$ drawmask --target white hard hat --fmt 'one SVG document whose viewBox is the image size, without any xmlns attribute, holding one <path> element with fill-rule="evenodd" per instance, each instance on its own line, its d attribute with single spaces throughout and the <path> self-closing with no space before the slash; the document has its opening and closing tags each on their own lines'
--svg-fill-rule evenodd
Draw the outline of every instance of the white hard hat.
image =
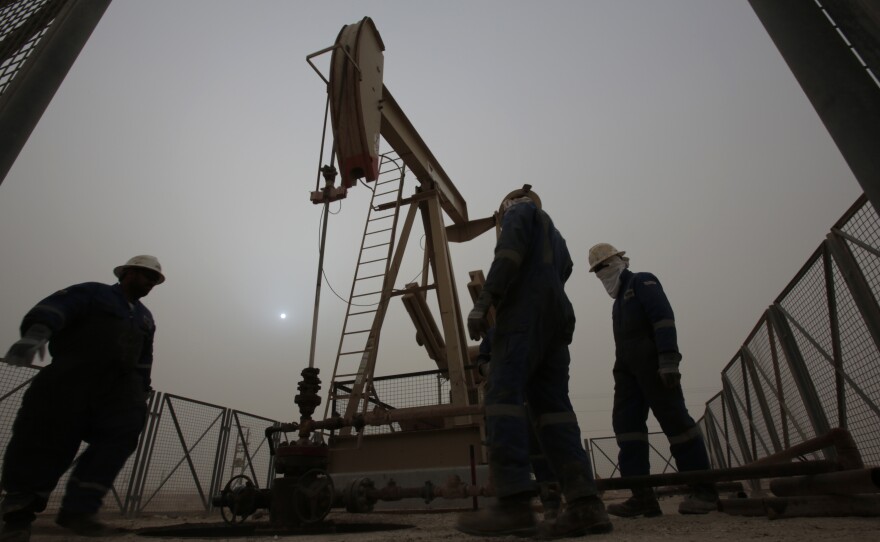
<svg viewBox="0 0 880 542">
<path fill-rule="evenodd" d="M 589 249 L 588 259 L 590 267 L 588 271 L 594 272 L 595 267 L 609 259 L 615 256 L 623 256 L 626 251 L 618 251 L 613 245 L 606 243 L 598 243 Z"/>
<path fill-rule="evenodd" d="M 118 266 L 114 268 L 113 273 L 117 278 L 121 278 L 122 273 L 129 267 L 137 267 L 151 270 L 158 273 L 160 278 L 156 283 L 157 285 L 163 283 L 165 279 L 165 277 L 162 271 L 161 265 L 155 256 L 147 255 L 139 255 L 131 258 L 123 265 Z"/>
</svg>

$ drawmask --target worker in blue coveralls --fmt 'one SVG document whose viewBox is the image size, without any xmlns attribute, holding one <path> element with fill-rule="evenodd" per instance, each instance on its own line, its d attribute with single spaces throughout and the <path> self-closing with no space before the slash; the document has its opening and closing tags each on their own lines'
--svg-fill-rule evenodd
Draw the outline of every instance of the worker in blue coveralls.
<svg viewBox="0 0 880 542">
<path fill-rule="evenodd" d="M 555 519 L 558 515 L 561 504 L 561 496 L 558 483 L 546 456 L 543 451 L 537 438 L 537 427 L 535 427 L 535 420 L 530 419 L 529 432 L 529 439 L 530 461 L 535 478 L 538 485 L 539 495 L 543 510 L 543 519 Z M 495 326 L 489 328 L 486 335 L 480 343 L 477 360 L 477 371 L 484 380 L 488 380 L 491 370 L 491 343 L 494 336 Z"/>
<path fill-rule="evenodd" d="M 619 448 L 619 466 L 622 477 L 650 475 L 647 417 L 650 408 L 669 441 L 671 451 L 679 471 L 709 470 L 710 466 L 706 448 L 701 431 L 688 413 L 680 383 L 679 364 L 682 358 L 678 348 L 675 321 L 671 306 L 657 277 L 650 273 L 629 271 L 629 258 L 610 244 L 600 243 L 590 248 L 588 256 L 590 268 L 602 282 L 607 292 L 614 300 L 612 315 L 616 354 L 613 372 L 615 387 L 612 421 Z M 622 517 L 657 516 L 662 514 L 652 487 L 633 488 L 631 497 L 624 502 L 608 505 L 608 513 Z M 717 509 L 718 496 L 714 483 L 691 486 L 692 493 L 680 503 L 679 512 L 683 514 L 703 514 Z"/>
<path fill-rule="evenodd" d="M 484 401 L 490 472 L 495 489 L 496 501 L 490 507 L 460 516 L 456 528 L 465 533 L 482 536 L 530 535 L 551 538 L 610 532 L 612 525 L 597 492 L 590 462 L 581 442 L 581 434 L 569 397 L 569 346 L 574 330 L 575 314 L 563 287 L 574 267 L 565 242 L 528 184 L 504 197 L 495 221 L 501 227 L 493 261 L 482 289 L 466 321 L 472 340 L 480 340 L 488 330 L 487 314 L 495 306 L 495 333 L 491 344 L 492 358 L 488 386 Z M 555 520 L 546 520 L 538 526 L 530 500 L 537 495 L 537 484 L 531 477 L 529 438 L 529 419 L 537 420 L 537 438 L 561 487 L 567 505 Z"/>
<path fill-rule="evenodd" d="M 120 282 L 113 285 L 91 282 L 74 285 L 59 291 L 42 300 L 25 315 L 20 328 L 22 338 L 12 345 L 2 361 L 15 366 L 30 366 L 36 354 L 43 358 L 46 344 L 52 357 L 51 363 L 39 372 L 24 395 L 5 454 L 2 472 L 2 488 L 6 492 L 0 508 L 4 520 L 0 541 L 28 541 L 35 514 L 44 510 L 51 491 L 73 462 L 82 442 L 89 444 L 75 463 L 55 523 L 79 535 L 102 536 L 110 534 L 110 529 L 96 518 L 104 497 L 128 458 L 137 446 L 139 435 L 146 422 L 155 329 L 152 313 L 139 301 L 165 279 L 158 261 L 154 256 L 140 255 L 115 268 L 114 273 Z"/>
</svg>

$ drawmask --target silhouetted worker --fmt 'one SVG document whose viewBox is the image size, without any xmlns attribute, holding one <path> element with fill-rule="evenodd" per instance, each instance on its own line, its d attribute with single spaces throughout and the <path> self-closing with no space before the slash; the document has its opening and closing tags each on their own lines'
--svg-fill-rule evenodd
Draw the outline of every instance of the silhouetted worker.
<svg viewBox="0 0 880 542">
<path fill-rule="evenodd" d="M 615 386 L 612 420 L 619 448 L 619 466 L 622 477 L 650 475 L 647 417 L 650 408 L 667 438 L 679 471 L 707 470 L 711 467 L 701 431 L 687 411 L 680 383 L 679 363 L 682 358 L 678 348 L 674 315 L 670 304 L 657 277 L 650 273 L 628 271 L 629 258 L 610 244 L 600 242 L 591 248 L 588 256 L 590 268 L 602 282 L 607 292 L 614 300 L 612 315 L 616 353 L 613 371 Z M 657 516 L 662 514 L 652 487 L 632 489 L 632 497 L 622 503 L 608 505 L 608 513 L 622 517 Z M 692 485 L 692 493 L 678 506 L 681 514 L 703 514 L 716 509 L 718 496 L 714 484 Z"/>
<path fill-rule="evenodd" d="M 92 282 L 77 284 L 61 290 L 42 300 L 25 315 L 20 328 L 22 338 L 11 346 L 3 361 L 11 365 L 29 366 L 38 352 L 42 359 L 47 342 L 53 361 L 37 375 L 24 395 L 5 454 L 2 473 L 2 486 L 6 493 L 0 508 L 4 522 L 0 537 L 1 541 L 28 541 L 35 514 L 45 509 L 50 493 L 73 462 L 82 442 L 89 444 L 77 461 L 68 481 L 56 523 L 79 535 L 98 536 L 109 534 L 109 529 L 95 518 L 104 498 L 129 456 L 136 449 L 139 435 L 146 421 L 155 328 L 152 313 L 139 301 L 165 279 L 158 261 L 154 256 L 140 255 L 113 270 L 120 283 L 114 285 Z"/>
<path fill-rule="evenodd" d="M 499 210 L 498 221 L 501 227 L 494 258 L 481 293 L 468 317 L 468 331 L 472 340 L 480 340 L 488 329 L 487 314 L 492 305 L 496 310 L 496 326 L 492 344 L 492 359 L 485 405 L 489 465 L 497 499 L 492 507 L 460 516 L 456 529 L 466 533 L 483 536 L 530 535 L 536 531 L 536 520 L 531 508 L 531 500 L 537 493 L 529 455 L 529 408 L 538 425 L 537 438 L 558 480 L 567 505 L 555 521 L 544 521 L 538 528 L 540 537 L 553 538 L 611 531 L 612 526 L 596 488 L 589 459 L 581 443 L 581 434 L 569 397 L 569 349 L 575 322 L 574 312 L 563 287 L 572 270 L 572 262 L 564 239 L 556 229 L 549 215 L 540 209 L 540 199 L 526 186 L 505 196 Z"/>
</svg>

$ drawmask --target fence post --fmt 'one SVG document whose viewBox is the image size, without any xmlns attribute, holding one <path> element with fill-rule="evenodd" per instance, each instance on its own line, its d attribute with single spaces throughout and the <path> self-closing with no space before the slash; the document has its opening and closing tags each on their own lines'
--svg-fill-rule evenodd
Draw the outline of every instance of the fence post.
<svg viewBox="0 0 880 542">
<path fill-rule="evenodd" d="M 775 330 L 795 383 L 801 396 L 802 402 L 812 426 L 814 436 L 823 435 L 831 430 L 819 397 L 812 381 L 796 340 L 785 316 L 776 302 L 768 308 L 768 315 L 771 325 Z M 836 454 L 833 448 L 827 448 L 822 451 L 826 459 L 832 460 L 836 459 Z"/>
<path fill-rule="evenodd" d="M 722 391 L 724 395 L 725 402 L 728 406 L 728 411 L 730 420 L 733 426 L 734 434 L 742 452 L 744 464 L 750 463 L 755 460 L 752 456 L 745 430 L 737 409 L 731 382 L 725 373 L 722 373 Z"/>
<path fill-rule="evenodd" d="M 706 414 L 705 418 L 706 422 L 707 433 L 706 437 L 711 443 L 710 449 L 715 457 L 716 461 L 721 468 L 727 468 L 730 467 L 724 454 L 724 449 L 721 445 L 718 435 L 717 421 L 712 410 L 708 405 L 716 398 L 721 401 L 723 406 L 723 400 L 720 392 L 716 396 L 707 402 Z"/>
<path fill-rule="evenodd" d="M 123 512 L 126 517 L 134 517 L 138 515 L 143 497 L 145 481 L 151 460 L 165 400 L 164 393 L 153 391 L 149 403 L 149 413 L 145 429 L 142 433 L 129 487 Z"/>
<path fill-rule="evenodd" d="M 732 385 L 726 374 L 722 372 L 722 389 L 725 399 L 725 403 L 730 404 L 729 412 L 734 428 L 734 432 L 739 443 L 745 465 L 753 462 L 755 458 L 751 454 L 745 432 L 736 407 Z M 752 487 L 753 492 L 761 492 L 760 480 L 750 480 L 749 482 Z"/>
<path fill-rule="evenodd" d="M 767 326 L 768 340 L 770 347 L 774 373 L 775 382 L 779 404 L 779 414 L 782 425 L 783 439 L 782 444 L 784 450 L 790 447 L 790 439 L 788 427 L 788 418 L 786 413 L 788 409 L 786 404 L 785 391 L 782 384 L 776 341 L 773 327 L 770 322 L 769 309 L 765 311 L 763 318 Z"/>
<path fill-rule="evenodd" d="M 842 354 L 835 288 L 834 282 L 832 260 L 830 249 L 830 243 L 826 241 L 823 245 L 822 255 L 825 278 L 830 332 L 832 344 L 832 353 L 835 370 L 835 386 L 837 398 L 838 418 L 838 427 L 847 428 L 847 420 L 846 399 L 843 375 Z"/>
<path fill-rule="evenodd" d="M 872 291 L 851 250 L 836 231 L 832 230 L 827 236 L 826 243 L 851 293 L 853 300 L 859 311 L 878 351 L 880 351 L 880 310 Z"/>
<path fill-rule="evenodd" d="M 774 448 L 773 453 L 781 451 L 781 445 L 773 423 L 773 419 L 763 389 L 758 373 L 755 367 L 755 359 L 753 355 L 745 344 L 741 349 L 745 369 L 747 369 L 753 384 L 753 389 L 763 416 L 768 432 Z"/>
<path fill-rule="evenodd" d="M 750 450 L 752 458 L 756 459 L 758 455 L 756 439 L 756 432 L 750 394 L 750 383 L 745 361 L 741 350 L 739 354 L 741 368 L 745 409 L 748 422 Z"/>
<path fill-rule="evenodd" d="M 213 496 L 219 493 L 221 489 L 223 474 L 225 467 L 225 458 L 228 447 L 230 428 L 232 420 L 232 413 L 231 409 L 224 408 L 214 457 L 214 464 L 212 468 L 212 478 L 208 490 L 208 495 L 207 512 L 213 512 Z"/>
</svg>

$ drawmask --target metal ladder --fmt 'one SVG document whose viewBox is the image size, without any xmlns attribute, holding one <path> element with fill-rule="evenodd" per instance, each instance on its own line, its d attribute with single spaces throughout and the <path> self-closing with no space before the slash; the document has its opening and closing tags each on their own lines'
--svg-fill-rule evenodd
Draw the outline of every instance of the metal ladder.
<svg viewBox="0 0 880 542">
<path fill-rule="evenodd" d="M 379 400 L 372 381 L 381 323 L 376 316 L 383 316 L 389 299 L 382 296 L 385 279 L 392 259 L 404 183 L 405 169 L 401 160 L 393 154 L 381 155 L 379 179 L 375 183 L 368 212 L 338 348 L 325 411 L 325 419 L 332 404 L 335 413 L 348 416 L 360 411 L 366 413 L 370 400 L 377 404 Z M 350 428 L 344 428 L 339 433 L 350 434 Z M 341 387 L 339 383 L 352 382 L 351 386 Z"/>
</svg>

